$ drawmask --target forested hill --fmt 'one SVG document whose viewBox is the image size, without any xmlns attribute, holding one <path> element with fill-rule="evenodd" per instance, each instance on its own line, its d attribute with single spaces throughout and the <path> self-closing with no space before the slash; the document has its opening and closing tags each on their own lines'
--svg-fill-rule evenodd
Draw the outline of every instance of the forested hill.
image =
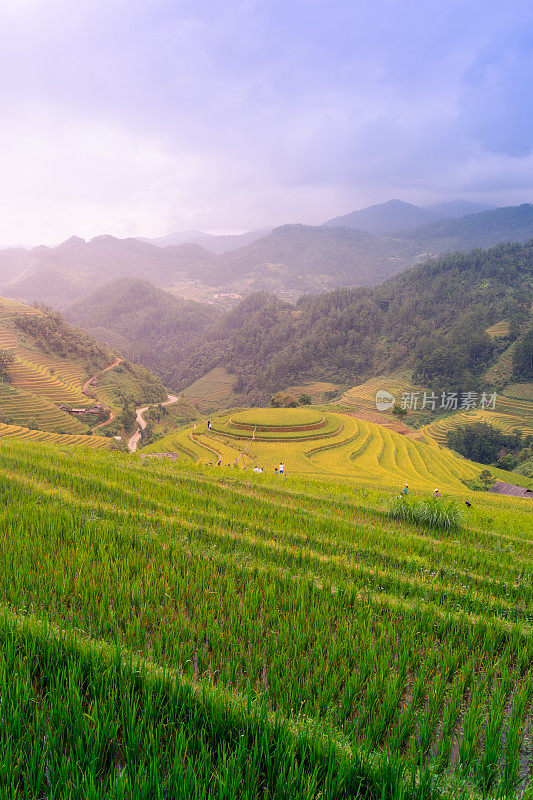
<svg viewBox="0 0 533 800">
<path fill-rule="evenodd" d="M 253 280 L 253 287 L 275 291 L 279 288 L 297 290 L 299 294 L 310 293 L 318 289 L 348 285 L 371 286 L 411 264 L 415 255 L 413 243 L 404 244 L 399 238 L 382 239 L 358 229 L 319 227 L 297 224 L 278 227 L 269 234 L 242 248 L 225 254 L 220 258 L 219 277 L 229 282 L 246 277 Z"/>
<path fill-rule="evenodd" d="M 223 317 L 222 312 L 212 305 L 182 299 L 155 287 L 146 281 L 131 278 L 112 281 L 92 294 L 68 307 L 66 311 L 67 318 L 81 327 L 99 340 L 117 348 L 129 358 L 144 365 L 158 374 L 170 385 L 176 384 L 176 364 L 182 360 L 182 353 L 187 346 L 187 352 L 198 345 L 205 332 Z"/>
<path fill-rule="evenodd" d="M 407 367 L 413 368 L 419 379 L 427 384 L 468 389 L 479 385 L 481 375 L 510 341 L 494 342 L 485 332 L 489 326 L 504 318 L 511 321 L 510 340 L 525 335 L 532 298 L 533 242 L 525 245 L 500 245 L 486 251 L 475 250 L 467 254 L 457 253 L 430 260 L 372 289 L 342 289 L 300 299 L 296 306 L 289 306 L 271 297 L 260 295 L 248 298 L 215 327 L 201 351 L 190 354 L 177 372 L 185 380 L 216 365 L 222 365 L 239 375 L 238 387 L 251 399 L 263 399 L 271 391 L 304 379 L 316 378 L 352 383 L 363 377 Z M 521 367 L 523 379 L 530 379 L 526 359 Z"/>
<path fill-rule="evenodd" d="M 426 250 L 433 253 L 440 253 L 457 250 L 467 250 L 474 247 L 489 247 L 497 243 L 508 241 L 523 242 L 532 239 L 533 205 L 528 203 L 517 206 L 499 208 L 465 216 L 455 219 L 445 219 L 429 224 L 424 225 L 412 231 L 404 231 L 401 235 L 406 247 L 410 243 L 417 249 Z"/>
<path fill-rule="evenodd" d="M 519 206 L 500 208 L 424 225 L 414 230 L 379 236 L 349 227 L 287 225 L 277 228 L 269 234 L 240 249 L 227 253 L 220 259 L 218 277 L 230 282 L 244 275 L 254 280 L 254 287 L 275 291 L 279 287 L 298 290 L 302 294 L 310 293 L 314 287 L 318 289 L 348 286 L 372 286 L 410 266 L 423 256 L 437 255 L 456 250 L 467 251 L 475 247 L 489 247 L 502 242 L 525 242 L 533 237 L 533 204 L 524 204 Z"/>
<path fill-rule="evenodd" d="M 273 391 L 297 381 L 314 378 L 350 383 L 364 377 L 405 367 L 413 368 L 425 383 L 465 388 L 479 386 L 481 375 L 511 341 L 526 336 L 532 294 L 533 244 L 506 244 L 486 249 L 434 258 L 372 289 L 343 289 L 301 298 L 294 306 L 266 293 L 254 293 L 222 317 L 207 313 L 195 325 L 163 328 L 153 337 L 148 326 L 143 333 L 144 346 L 165 352 L 164 381 L 178 389 L 217 366 L 224 366 L 238 376 L 236 387 L 247 401 L 262 401 Z M 486 333 L 487 328 L 504 318 L 511 322 L 510 337 L 494 341 Z M 516 369 L 524 380 L 532 379 L 527 372 L 527 346 L 515 350 L 526 354 Z M 110 313 L 105 323 L 123 332 L 131 329 L 125 313 L 119 326 Z M 92 315 L 93 300 L 86 300 L 85 320 L 100 318 Z M 71 309 L 70 318 L 83 325 L 82 317 Z M 137 337 L 132 346 L 140 346 Z"/>
</svg>

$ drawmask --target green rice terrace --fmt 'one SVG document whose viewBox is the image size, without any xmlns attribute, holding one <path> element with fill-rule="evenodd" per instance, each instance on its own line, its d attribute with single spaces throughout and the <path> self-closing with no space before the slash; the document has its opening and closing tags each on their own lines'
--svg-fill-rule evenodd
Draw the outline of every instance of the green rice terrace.
<svg viewBox="0 0 533 800">
<path fill-rule="evenodd" d="M 1 443 L 0 697 L 2 706 L 0 789 L 1 798 L 296 798 L 392 800 L 530 796 L 532 784 L 533 531 L 530 501 L 476 493 L 457 530 L 447 531 L 390 517 L 390 494 L 396 497 L 391 480 L 287 473 L 284 477 L 176 460 L 39 445 L 5 438 Z M 365 430 L 342 428 L 354 448 Z M 461 495 L 450 486 L 443 501 L 461 503 Z M 413 492 L 413 501 L 427 496 L 426 489 Z M 267 423 L 268 414 L 256 413 L 254 421 Z M 295 440 L 289 447 L 309 447 Z"/>
</svg>

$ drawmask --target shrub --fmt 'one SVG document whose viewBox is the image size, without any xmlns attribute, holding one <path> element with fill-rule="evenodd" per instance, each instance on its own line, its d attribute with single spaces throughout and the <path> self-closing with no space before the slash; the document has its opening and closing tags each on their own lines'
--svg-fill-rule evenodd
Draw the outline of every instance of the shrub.
<svg viewBox="0 0 533 800">
<path fill-rule="evenodd" d="M 407 409 L 404 408 L 396 404 L 395 404 L 393 408 L 392 412 L 394 415 L 402 417 L 407 415 Z"/>
<path fill-rule="evenodd" d="M 462 516 L 454 501 L 440 498 L 413 499 L 403 495 L 391 498 L 389 502 L 389 515 L 393 518 L 404 521 L 444 530 L 455 530 L 461 527 L 462 521 Z"/>
</svg>

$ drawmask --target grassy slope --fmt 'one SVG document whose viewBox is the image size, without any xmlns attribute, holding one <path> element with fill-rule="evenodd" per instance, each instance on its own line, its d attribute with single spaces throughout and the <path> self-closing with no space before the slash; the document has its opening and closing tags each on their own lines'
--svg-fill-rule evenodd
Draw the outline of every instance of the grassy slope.
<svg viewBox="0 0 533 800">
<path fill-rule="evenodd" d="M 67 452 L 12 441 L 2 443 L 0 548 L 3 568 L 0 572 L 0 681 L 3 703 L 1 791 L 6 796 L 43 796 L 48 782 L 78 797 L 155 797 L 165 789 L 179 797 L 394 798 L 430 798 L 439 794 L 427 784 L 430 772 L 446 782 L 441 797 L 462 797 L 460 789 L 512 790 L 531 769 L 531 751 L 522 726 L 532 698 L 533 621 L 531 509 L 527 502 L 481 494 L 468 513 L 467 526 L 451 536 L 391 521 L 383 511 L 386 490 L 324 478 L 257 476 L 242 471 L 179 466 L 171 462 L 73 450 Z"/>
</svg>

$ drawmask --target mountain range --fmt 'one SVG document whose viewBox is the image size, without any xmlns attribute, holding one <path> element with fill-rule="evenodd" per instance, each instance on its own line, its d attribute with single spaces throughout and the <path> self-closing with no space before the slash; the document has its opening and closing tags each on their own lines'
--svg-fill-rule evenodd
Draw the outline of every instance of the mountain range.
<svg viewBox="0 0 533 800">
<path fill-rule="evenodd" d="M 0 251 L 0 290 L 5 296 L 21 298 L 27 302 L 38 301 L 62 308 L 112 280 L 130 277 L 144 279 L 161 288 L 173 288 L 179 293 L 185 285 L 190 296 L 212 299 L 220 292 L 244 295 L 257 290 L 268 290 L 293 301 L 303 295 L 344 286 L 372 286 L 429 256 L 455 250 L 469 250 L 475 247 L 489 247 L 499 242 L 524 242 L 533 237 L 533 204 L 523 204 L 430 223 L 409 231 L 376 235 L 355 228 L 329 226 L 284 225 L 242 247 L 217 255 L 193 242 L 163 246 L 132 238 L 120 239 L 107 235 L 95 237 L 88 242 L 74 236 L 56 247 L 13 248 Z"/>
</svg>

